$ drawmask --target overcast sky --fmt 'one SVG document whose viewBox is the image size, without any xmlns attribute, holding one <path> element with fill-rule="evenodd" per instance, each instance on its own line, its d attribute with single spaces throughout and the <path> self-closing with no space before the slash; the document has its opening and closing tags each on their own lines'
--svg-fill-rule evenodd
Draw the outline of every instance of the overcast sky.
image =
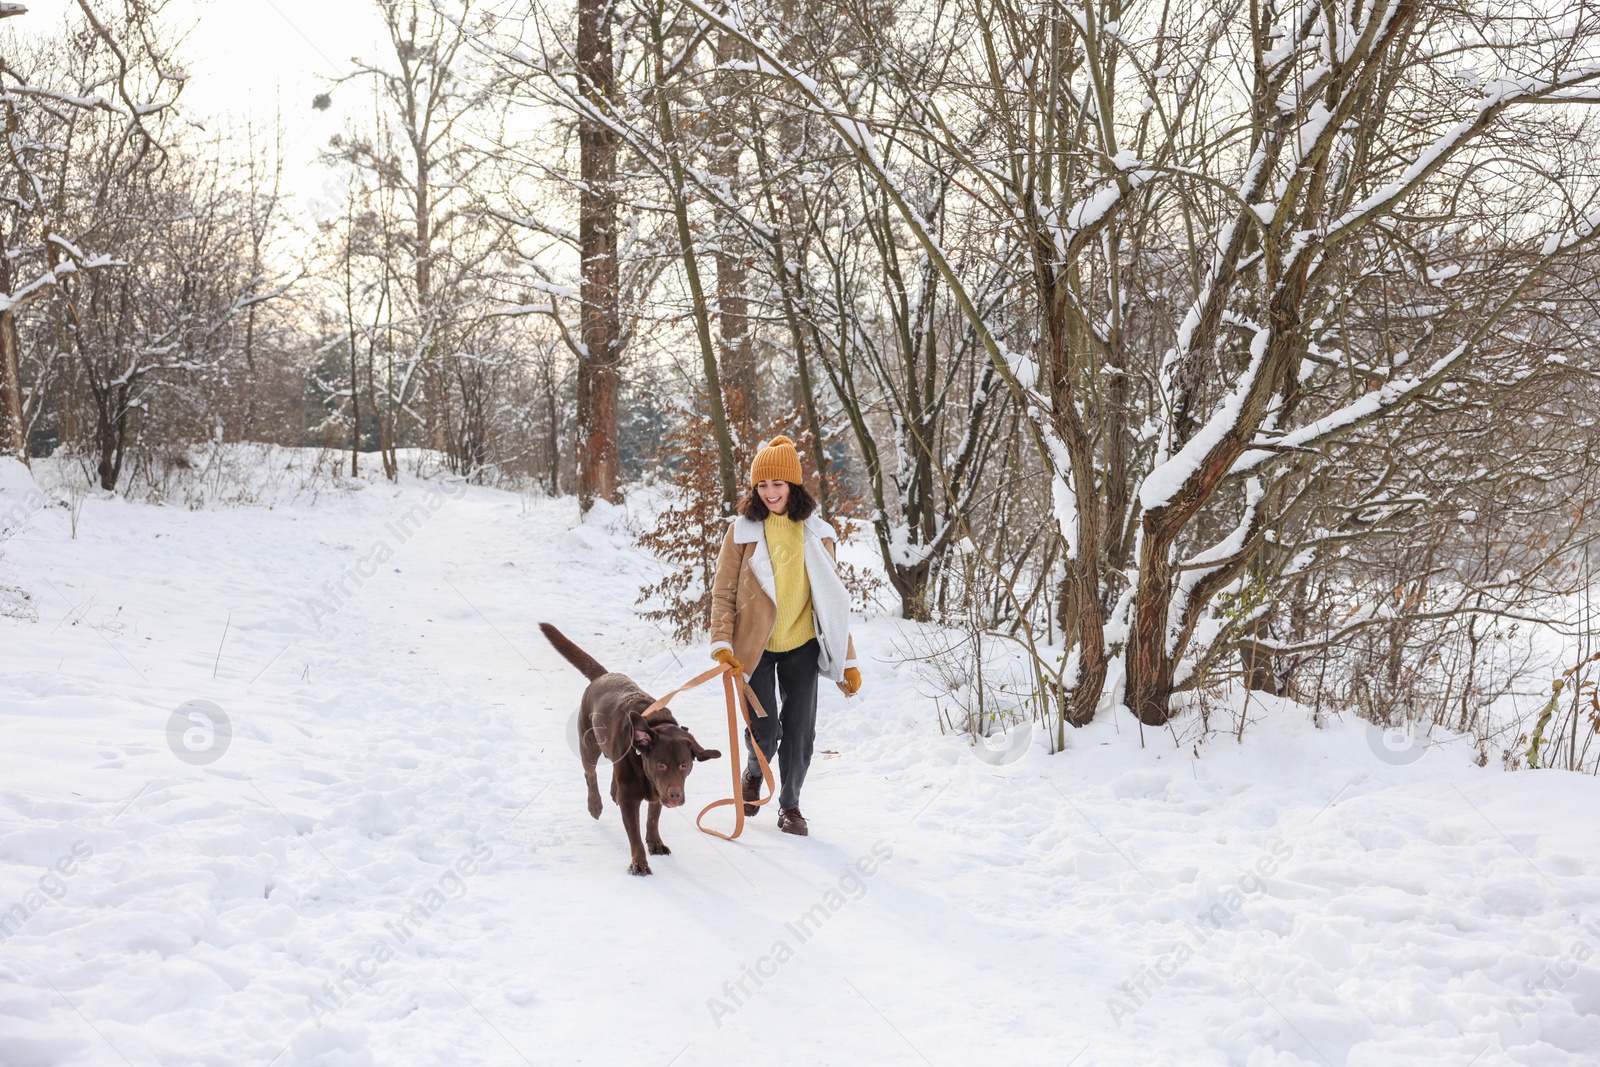
<svg viewBox="0 0 1600 1067">
<path fill-rule="evenodd" d="M 186 114 L 208 125 L 232 117 L 241 127 L 246 116 L 254 115 L 259 126 L 270 130 L 275 113 L 282 112 L 285 142 L 285 185 L 299 208 L 315 215 L 318 201 L 336 200 L 338 187 L 329 173 L 315 163 L 315 153 L 344 123 L 365 92 L 353 85 L 334 95 L 334 107 L 321 113 L 309 106 L 313 95 L 326 90 L 328 80 L 349 70 L 350 56 L 377 57 L 382 25 L 371 0 L 172 0 L 168 8 L 175 25 L 192 28 L 178 54 L 191 76 L 180 99 Z M 19 31 L 46 32 L 77 8 L 75 0 L 21 0 L 30 11 L 9 21 Z"/>
</svg>

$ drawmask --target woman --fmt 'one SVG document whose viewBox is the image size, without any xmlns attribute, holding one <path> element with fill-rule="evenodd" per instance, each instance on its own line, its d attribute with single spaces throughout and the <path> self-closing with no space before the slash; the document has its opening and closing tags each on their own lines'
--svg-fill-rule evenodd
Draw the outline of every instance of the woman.
<svg viewBox="0 0 1600 1067">
<path fill-rule="evenodd" d="M 791 439 L 779 435 L 758 452 L 751 469 L 750 487 L 722 544 L 714 575 L 711 623 L 711 657 L 749 676 L 750 685 L 768 716 L 753 716 L 745 735 L 748 757 L 741 788 L 747 817 L 756 814 L 761 778 L 754 745 L 779 767 L 779 830 L 804 837 L 809 829 L 797 806 L 815 740 L 817 676 L 826 676 L 851 697 L 860 689 L 861 679 L 849 631 L 849 598 L 835 570 L 833 527 L 813 514 L 815 503 L 804 488 L 799 455 Z"/>
</svg>

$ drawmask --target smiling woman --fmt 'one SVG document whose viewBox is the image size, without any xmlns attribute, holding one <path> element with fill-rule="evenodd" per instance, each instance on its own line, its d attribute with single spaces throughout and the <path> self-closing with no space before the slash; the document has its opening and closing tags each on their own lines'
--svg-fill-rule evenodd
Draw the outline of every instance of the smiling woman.
<svg viewBox="0 0 1600 1067">
<path fill-rule="evenodd" d="M 711 625 L 712 657 L 748 675 L 752 689 L 763 707 L 780 707 L 777 714 L 755 719 L 746 733 L 747 765 L 742 782 L 746 816 L 756 815 L 761 778 L 756 749 L 778 764 L 781 782 L 779 829 L 803 837 L 809 830 L 797 804 L 814 747 L 817 675 L 833 679 L 849 697 L 859 691 L 861 680 L 849 631 L 849 599 L 835 570 L 833 526 L 814 515 L 815 503 L 805 488 L 798 452 L 790 439 L 779 435 L 759 451 L 751 467 L 750 486 L 719 553 L 714 580 Z"/>
</svg>

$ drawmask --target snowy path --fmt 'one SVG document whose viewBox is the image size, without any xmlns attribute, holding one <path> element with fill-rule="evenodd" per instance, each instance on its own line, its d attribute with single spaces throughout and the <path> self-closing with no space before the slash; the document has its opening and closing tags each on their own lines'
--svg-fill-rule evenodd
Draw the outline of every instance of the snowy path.
<svg viewBox="0 0 1600 1067">
<path fill-rule="evenodd" d="M 898 623 L 872 619 L 857 636 L 870 665 L 861 701 L 824 693 L 818 757 L 803 801 L 813 837 L 781 836 L 765 812 L 734 845 L 698 834 L 684 811 L 662 818 L 672 855 L 654 860 L 654 878 L 631 878 L 615 808 L 591 821 L 566 731 L 583 680 L 540 639 L 535 624 L 552 620 L 606 664 L 661 692 L 705 666 L 700 649 L 674 651 L 633 612 L 651 567 L 616 520 L 576 527 L 576 506 L 474 488 L 449 498 L 411 481 L 265 508 L 189 511 L 89 500 L 75 541 L 62 508 L 47 509 L 5 546 L 0 579 L 33 592 L 38 621 L 0 620 L 0 703 L 7 739 L 0 768 L 0 1008 L 0 1062 L 6 1065 L 711 1064 L 973 1064 L 1594 1064 L 1600 1038 L 1600 866 L 1599 787 L 1589 778 L 1477 770 L 1459 746 L 1437 745 L 1408 767 L 1377 760 L 1356 723 L 1313 732 L 1300 708 L 1278 708 L 1239 745 L 1215 739 L 1195 758 L 1159 734 L 1141 749 L 1125 718 L 1075 733 L 1072 752 L 991 767 L 939 732 L 905 673 L 885 665 Z M 182 763 L 167 746 L 168 716 L 190 699 L 214 700 L 234 725 L 230 748 L 208 767 Z M 726 750 L 719 692 L 709 688 L 674 703 L 703 743 Z M 689 813 L 727 791 L 727 762 L 711 761 L 689 778 Z"/>
</svg>

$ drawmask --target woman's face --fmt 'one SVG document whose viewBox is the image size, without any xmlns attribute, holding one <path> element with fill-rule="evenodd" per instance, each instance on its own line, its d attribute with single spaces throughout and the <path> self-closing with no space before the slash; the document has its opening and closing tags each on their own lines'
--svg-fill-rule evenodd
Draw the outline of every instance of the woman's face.
<svg viewBox="0 0 1600 1067">
<path fill-rule="evenodd" d="M 761 480 L 756 487 L 758 495 L 771 514 L 785 515 L 789 500 L 790 492 L 790 484 L 786 481 L 779 479 Z"/>
</svg>

